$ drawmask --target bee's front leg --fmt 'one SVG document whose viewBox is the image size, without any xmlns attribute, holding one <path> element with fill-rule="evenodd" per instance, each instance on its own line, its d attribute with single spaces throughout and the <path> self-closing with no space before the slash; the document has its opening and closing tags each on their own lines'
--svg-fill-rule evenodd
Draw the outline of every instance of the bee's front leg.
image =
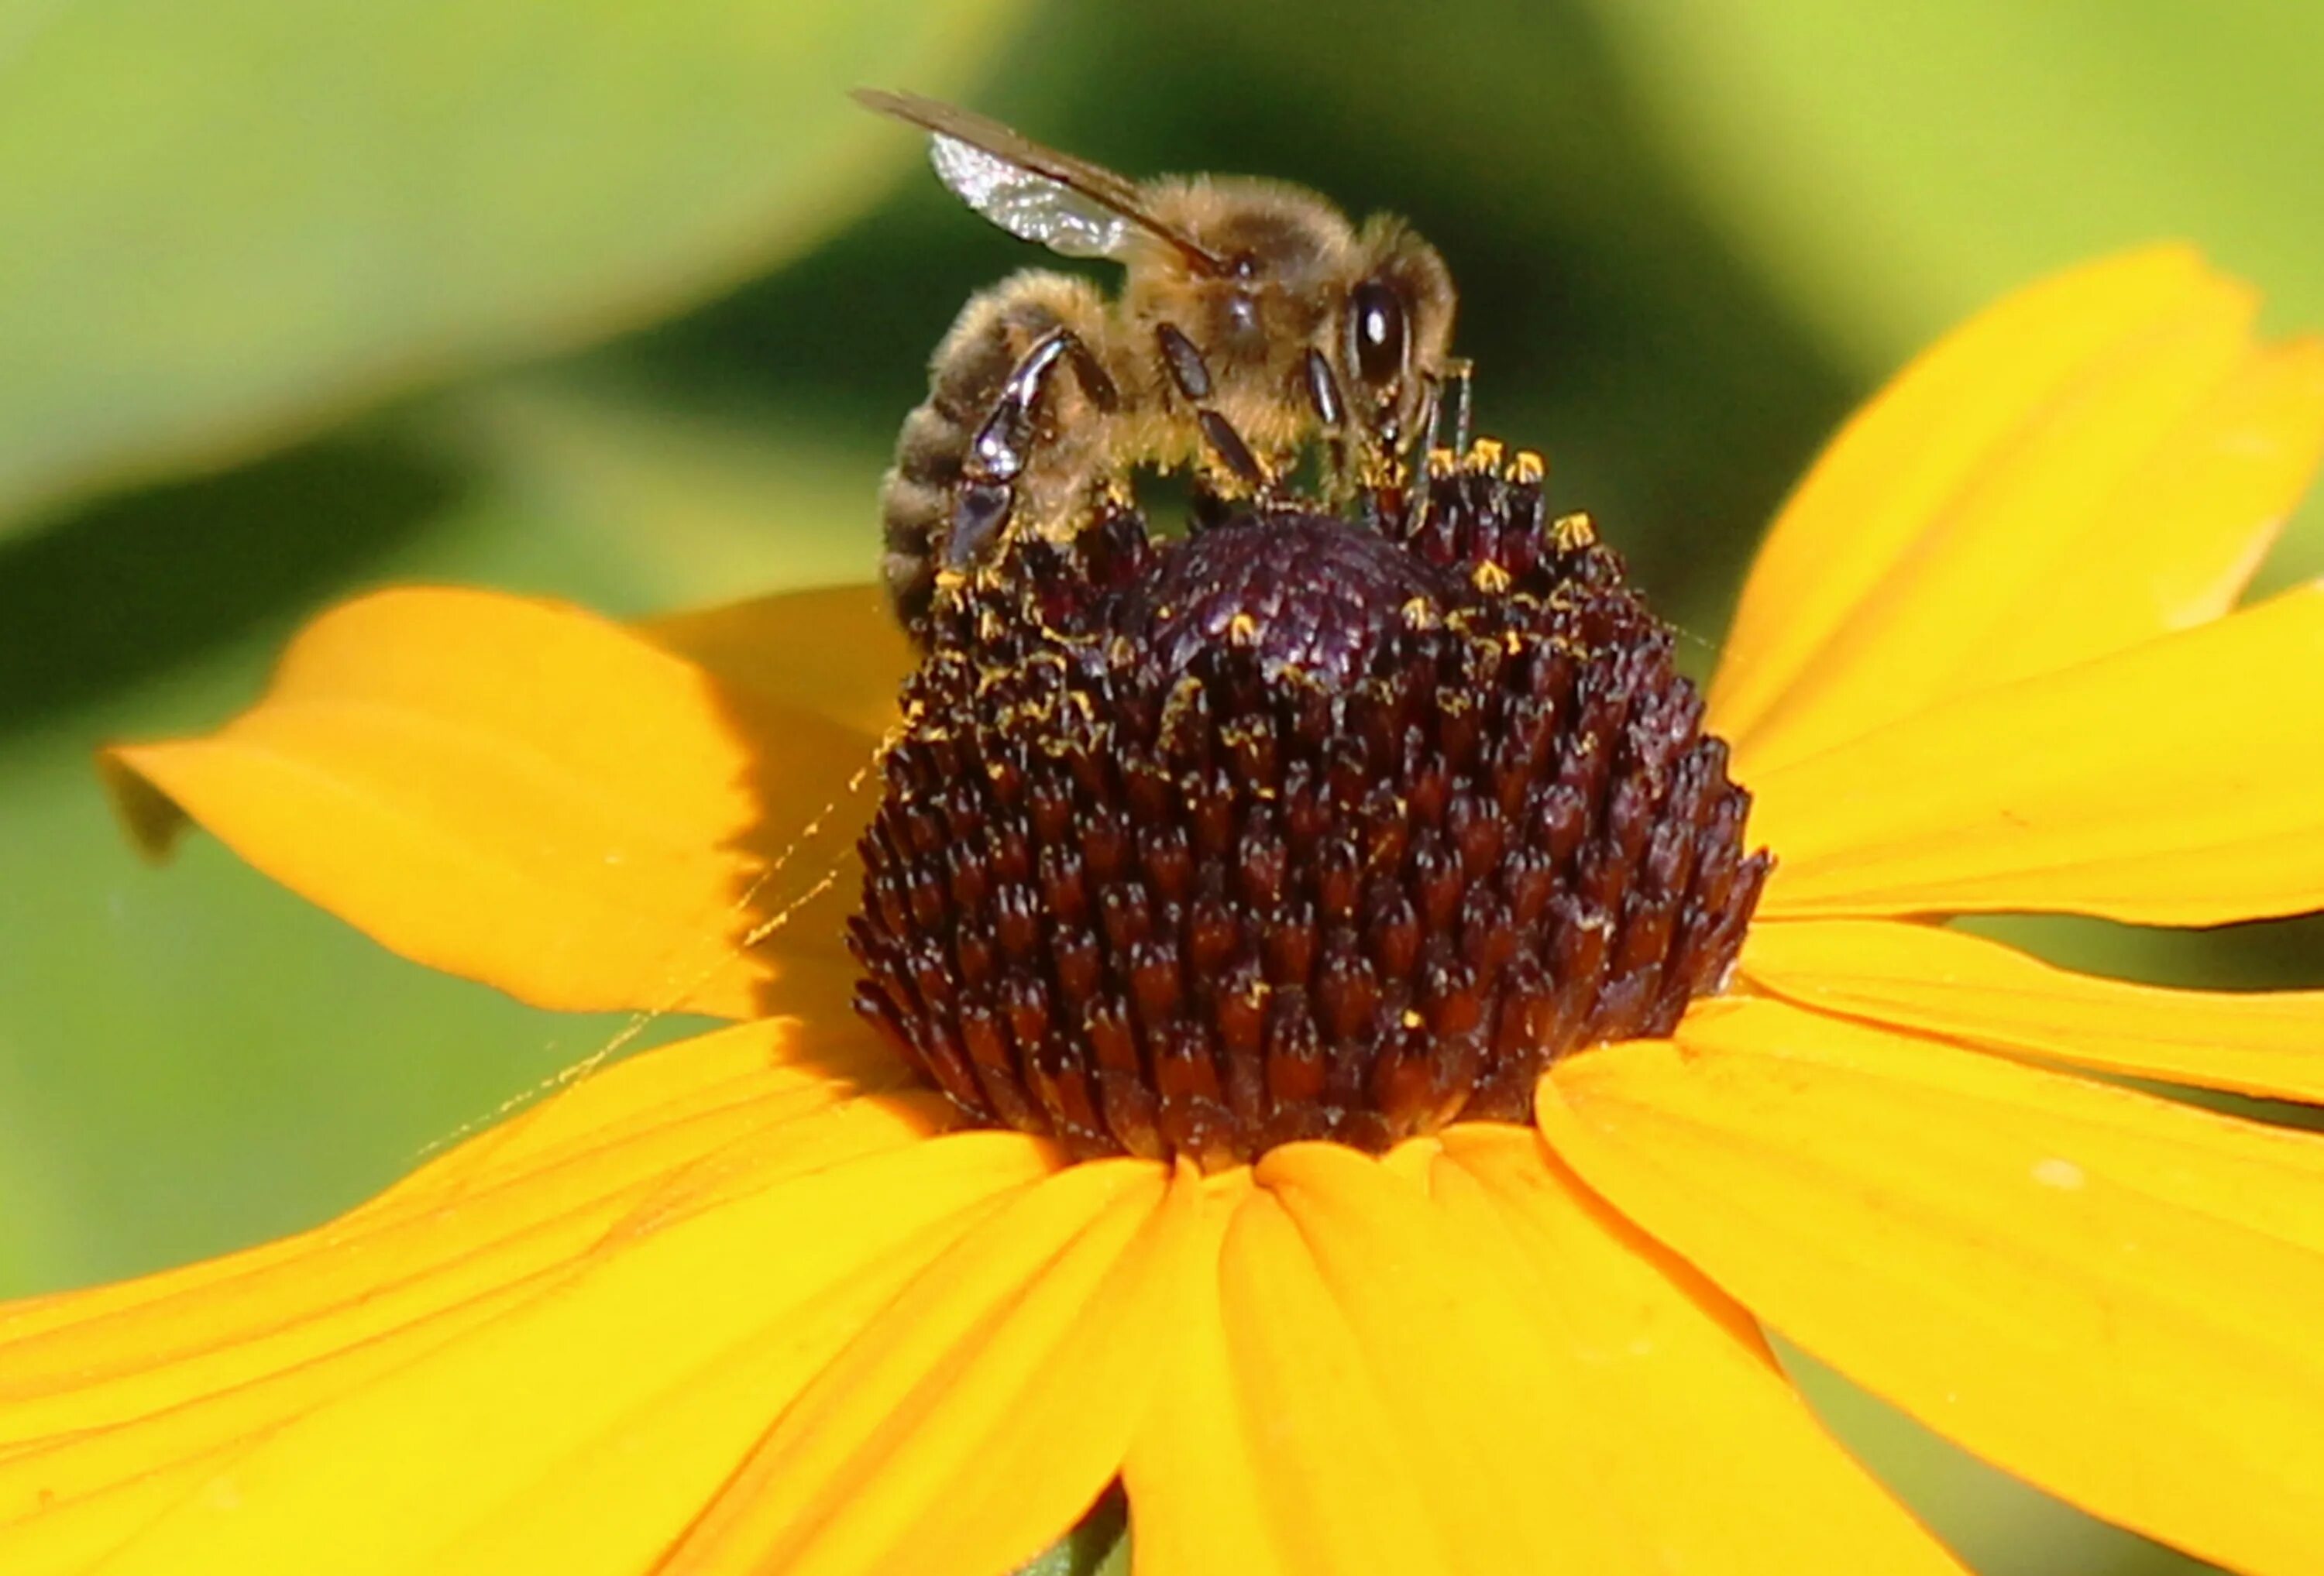
<svg viewBox="0 0 2324 1576">
<path fill-rule="evenodd" d="M 1445 362 L 1443 382 L 1452 385 L 1454 391 L 1452 403 L 1454 417 L 1453 440 L 1451 447 L 1455 454 L 1467 455 L 1472 438 L 1472 363 L 1466 358 L 1454 358 Z M 1427 438 L 1433 445 L 1434 435 L 1433 419 Z"/>
<path fill-rule="evenodd" d="M 1311 347 L 1302 362 L 1301 391 L 1318 428 L 1323 447 L 1323 480 L 1328 497 L 1334 505 L 1343 505 L 1363 489 L 1366 479 L 1354 470 L 1361 456 L 1351 456 L 1344 397 L 1327 357 Z"/>
</svg>

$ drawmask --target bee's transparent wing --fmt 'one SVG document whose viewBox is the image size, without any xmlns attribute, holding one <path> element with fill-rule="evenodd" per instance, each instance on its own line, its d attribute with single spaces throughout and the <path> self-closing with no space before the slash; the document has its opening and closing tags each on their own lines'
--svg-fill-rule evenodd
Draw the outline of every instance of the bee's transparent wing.
<svg viewBox="0 0 2324 1576">
<path fill-rule="evenodd" d="M 932 137 L 929 157 L 941 180 L 972 208 L 1007 232 L 1068 257 L 1121 259 L 1136 226 L 1126 215 L 1062 183 L 1023 168 L 972 143 L 939 133 Z"/>
<path fill-rule="evenodd" d="M 866 106 L 916 125 L 932 134 L 931 161 L 943 182 L 977 212 L 1011 234 L 1070 257 L 1123 259 L 1135 232 L 1143 231 L 1175 246 L 1197 267 L 1214 272 L 1222 266 L 1204 248 L 1148 212 L 1137 184 L 1113 171 L 1044 146 L 987 117 L 917 96 L 857 88 L 853 96 Z"/>
</svg>

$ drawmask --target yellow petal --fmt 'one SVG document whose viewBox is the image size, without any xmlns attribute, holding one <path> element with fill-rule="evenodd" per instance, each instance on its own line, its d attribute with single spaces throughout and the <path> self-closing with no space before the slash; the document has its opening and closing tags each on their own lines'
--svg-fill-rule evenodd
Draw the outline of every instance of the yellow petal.
<svg viewBox="0 0 2324 1576">
<path fill-rule="evenodd" d="M 103 1561 L 122 1544 L 128 1533 L 197 1488 L 217 1461 L 227 1459 L 231 1447 L 115 1482 L 88 1496 L 53 1502 L 35 1519 L 0 1525 L 0 1551 L 5 1553 L 11 1576 L 74 1576 L 103 1569 Z"/>
<path fill-rule="evenodd" d="M 1713 723 L 1733 740 L 1747 778 L 1959 694 L 2094 656 L 2215 615 L 2232 600 L 2306 484 L 2324 439 L 2324 357 L 2313 345 L 2262 350 L 2251 343 L 2252 297 L 2181 248 L 2158 248 L 2080 269 L 2009 298 L 1939 343 L 1842 430 L 1783 512 L 1748 583 L 1712 694 Z"/>
<path fill-rule="evenodd" d="M 675 1388 L 649 1396 L 615 1426 L 597 1430 L 579 1449 L 538 1471 L 527 1489 L 498 1505 L 490 1519 L 462 1531 L 455 1546 L 413 1568 L 432 1576 L 491 1576 L 538 1567 L 567 1576 L 631 1576 L 650 1568 L 734 1479 L 783 1403 L 828 1367 L 915 1276 L 1007 1204 L 1001 1200 L 1038 1185 L 1055 1157 L 1019 1134 L 961 1134 L 926 1145 L 892 1197 L 857 1190 L 846 1177 L 816 1225 L 844 1240 L 859 1222 L 879 1229 L 890 1210 L 930 1208 L 950 1192 L 960 1212 L 881 1259 L 829 1277 L 819 1297 L 788 1311 L 770 1302 L 757 1309 L 754 1331 Z M 603 1506 L 620 1506 L 634 1537 L 608 1540 Z M 664 1322 L 686 1314 L 666 1296 L 659 1311 Z M 748 1287 L 721 1286 L 717 1295 L 749 1297 Z M 768 1250 L 782 1257 L 792 1252 L 788 1237 Z M 959 1155 L 936 1153 L 958 1145 Z"/>
<path fill-rule="evenodd" d="M 255 1420 L 161 1509 L 117 1525 L 106 1571 L 198 1573 L 309 1569 L 361 1576 L 543 1569 L 611 1576 L 642 1571 L 695 1518 L 785 1405 L 902 1286 L 1008 1195 L 1035 1184 L 1055 1164 L 1047 1147 L 1015 1135 L 982 1133 L 904 1143 L 809 1167 L 637 1237 L 615 1240 L 530 1294 L 280 1418 Z M 78 1461 L 101 1436 L 57 1443 L 0 1463 L 13 1474 Z M 23 1527 L 37 1539 L 47 1504 Z"/>
<path fill-rule="evenodd" d="M 881 587 L 866 585 L 786 593 L 659 618 L 641 626 L 640 633 L 715 676 L 721 686 L 753 692 L 777 704 L 827 718 L 875 739 L 899 721 L 898 692 L 918 660 Z"/>
<path fill-rule="evenodd" d="M 776 955 L 788 947 L 826 957 L 837 947 L 843 900 L 745 952 L 756 930 L 846 878 L 853 816 L 829 814 L 871 765 L 875 742 L 853 730 L 733 687 L 620 627 L 565 605 L 460 590 L 402 590 L 370 596 L 326 614 L 290 646 L 263 701 L 212 736 L 111 750 L 104 764 L 130 825 L 157 850 L 190 816 L 268 874 L 414 960 L 494 984 L 531 1003 L 559 1009 L 680 1009 L 741 1018 L 761 1009 Z M 803 843 L 804 828 L 820 818 L 825 830 Z"/>
<path fill-rule="evenodd" d="M 2014 293 L 1952 331 L 1912 363 L 1836 434 L 1779 514 L 1747 581 L 1711 690 L 1711 716 L 1730 739 L 1747 736 L 1785 698 L 1853 613 L 1907 559 L 1954 498 L 2094 366 L 2189 302 L 2209 298 L 2214 287 L 2200 258 L 2188 248 L 2171 246 L 2136 252 L 2071 270 Z"/>
<path fill-rule="evenodd" d="M 770 1126 L 868 1093 L 914 1090 L 924 1086 L 851 1009 L 855 971 L 800 961 L 788 970 L 779 991 L 783 1014 L 658 1047 L 608 1064 L 586 1060 L 567 1073 L 548 1096 L 433 1157 L 364 1207 L 369 1210 L 466 1200 L 480 1187 L 608 1151 L 641 1136 L 687 1134 L 687 1146 L 636 1159 L 638 1170 L 659 1175 L 665 1194 L 698 1172 L 702 1138 L 718 1120 L 742 1124 L 717 1152 L 772 1147 L 757 1142 Z"/>
<path fill-rule="evenodd" d="M 2260 1096 L 2324 1103 L 2324 991 L 2232 992 L 2165 989 L 2088 976 L 2045 964 L 2009 946 L 1952 930 L 1896 921 L 1776 921 L 1753 926 L 1739 965 L 1748 981 L 1762 991 L 1831 1013 L 1893 1024 L 2004 1051 L 2025 1053 L 2090 1068 Z"/>
<path fill-rule="evenodd" d="M 919 1143 L 945 1117 L 927 1095 L 863 1097 L 841 1065 L 869 1037 L 813 1035 L 785 1020 L 746 1026 L 657 1050 L 610 1069 L 455 1149 L 394 1190 L 334 1223 L 281 1242 L 144 1279 L 0 1307 L 0 1570 L 69 1569 L 210 1480 L 260 1440 L 558 1292 L 579 1272 L 724 1201 L 761 1194 L 790 1177 Z M 890 1082 L 896 1069 L 876 1055 L 865 1064 Z"/>
<path fill-rule="evenodd" d="M 1426 1165 L 1437 1146 L 1425 1143 L 1398 1157 L 1398 1169 L 1336 1146 L 1299 1146 L 1262 1158 L 1257 1180 L 1279 1203 L 1296 1233 L 1281 1246 L 1292 1262 L 1272 1272 L 1283 1284 L 1324 1299 L 1315 1314 L 1350 1344 L 1354 1382 L 1378 1398 L 1396 1454 L 1395 1470 L 1415 1494 L 1448 1570 L 1477 1571 L 1572 1568 L 1618 1572 L 1631 1570 L 1599 1515 L 1572 1513 L 1595 1495 L 1578 1493 L 1572 1443 L 1554 1410 L 1572 1398 L 1558 1393 L 1559 1352 L 1542 1348 L 1521 1307 L 1493 1281 L 1486 1258 L 1497 1246 L 1462 1239 L 1430 1212 L 1426 1192 L 1403 1168 Z M 1300 1338 L 1296 1325 L 1273 1332 L 1267 1347 Z M 1287 1542 L 1304 1536 L 1295 1523 L 1283 1528 Z M 1277 1310 L 1261 1303 L 1252 1312 L 1268 1318 Z"/>
<path fill-rule="evenodd" d="M 1003 1576 L 1065 1533 L 1113 1478 L 1172 1336 L 1173 1289 L 1189 1275 L 1201 1184 L 1193 1173 L 1122 1159 L 1071 1166 L 978 1227 L 864 1330 L 796 1403 L 659 1569 L 669 1575 L 776 1570 L 788 1576 L 919 1571 Z"/>
<path fill-rule="evenodd" d="M 1775 1572 L 1954 1572 L 1959 1569 L 1821 1431 L 1775 1368 L 1749 1320 L 1571 1184 L 1550 1175 L 1536 1134 L 1519 1129 L 1468 1128 L 1401 1151 L 1385 1165 L 1333 1146 L 1295 1146 L 1265 1157 L 1256 1174 L 1289 1230 L 1260 1202 L 1237 1221 L 1257 1297 L 1227 1322 L 1244 1396 L 1243 1426 L 1270 1442 L 1264 1488 L 1284 1569 L 1344 1572 L 1431 1567 L 1471 1573 L 1568 1569 L 1630 1576 L 1697 1568 Z M 1385 1528 L 1366 1527 L 1371 1500 L 1406 1505 Z M 1390 1558 L 1373 1533 L 1410 1540 Z M 1133 1476 L 1133 1526 L 1147 1525 Z M 1231 1248 L 1225 1272 L 1231 1295 L 1239 1270 Z M 1246 1569 L 1215 1562 L 1182 1570 Z"/>
<path fill-rule="evenodd" d="M 2113 656 L 1972 696 L 1749 781 L 1756 799 L 1749 834 L 1775 849 L 1778 862 L 1760 909 L 1768 917 L 1996 911 L 2070 911 L 2152 925 L 2203 925 L 2302 912 L 2324 904 L 2324 587 L 2311 586 Z"/>
<path fill-rule="evenodd" d="M 318 1360 L 576 1258 L 645 1206 L 727 1157 L 779 1155 L 788 1166 L 918 1138 L 944 1120 L 924 1097 L 853 1102 L 861 1086 L 812 1062 L 794 1025 L 783 1021 L 745 1026 L 659 1049 L 613 1068 L 466 1143 L 381 1198 L 315 1231 L 150 1277 L 0 1307 L 0 1443 L 134 1419 Z"/>
<path fill-rule="evenodd" d="M 1426 1442 L 1408 1439 L 1377 1369 L 1378 1359 L 1341 1308 L 1291 1214 L 1273 1192 L 1259 1187 L 1241 1202 L 1229 1223 L 1222 1246 L 1218 1291 L 1230 1412 L 1213 1421 L 1247 1453 L 1268 1537 L 1269 1562 L 1247 1565 L 1193 1564 L 1160 1568 L 1167 1576 L 1222 1568 L 1336 1576 L 1375 1571 L 1428 1576 L 1459 1571 L 1457 1530 L 1445 1521 L 1454 1507 L 1431 1502 L 1443 1475 L 1416 1455 Z M 1179 1523 L 1168 1541 L 1181 1550 L 1194 1544 L 1200 1529 L 1188 1525 L 1201 1509 L 1182 1505 L 1158 1513 Z M 1140 1536 L 1140 1478 L 1130 1477 L 1133 1541 Z"/>
<path fill-rule="evenodd" d="M 2049 671 L 2224 615 L 2234 606 L 2313 478 L 2324 443 L 2324 342 L 2305 339 L 2251 350 L 2213 393 L 2163 440 L 2075 539 L 2061 540 L 2050 565 L 2033 576 L 2030 594 L 1988 628 L 1963 678 L 1987 685 Z"/>
<path fill-rule="evenodd" d="M 1241 1167 L 1208 1179 L 1190 1255 L 1191 1269 L 1173 1299 L 1172 1332 L 1167 1350 L 1155 1354 L 1158 1382 L 1129 1448 L 1121 1473 L 1132 1507 L 1135 1576 L 1199 1576 L 1216 1571 L 1259 1576 L 1296 1569 L 1277 1547 L 1268 1526 L 1268 1466 L 1276 1452 L 1261 1452 L 1262 1433 L 1245 1428 L 1240 1415 L 1216 1267 L 1227 1227 L 1251 1191 L 1250 1172 Z"/>
<path fill-rule="evenodd" d="M 1740 999 L 1696 1011 L 1674 1042 L 1638 1042 L 1581 1055 L 1554 1068 L 1540 1086 L 1537 1118 L 1551 1144 L 1591 1187 L 1808 1350 L 1987 1461 L 2103 1517 L 2256 1576 L 2292 1576 L 2324 1568 L 2324 1350 L 2315 1340 L 2313 1310 L 2324 1306 L 2324 1139 L 2249 1123 L 1774 1002 Z"/>
<path fill-rule="evenodd" d="M 1571 1568 L 1613 1572 L 1703 1569 L 1793 1576 L 1807 1572 L 1959 1572 L 1959 1564 L 1828 1435 L 1775 1364 L 1751 1316 L 1583 1187 L 1528 1129 L 1454 1127 L 1429 1178 L 1435 1210 L 1471 1241 L 1472 1261 L 1496 1269 L 1530 1318 L 1530 1349 L 1552 1356 L 1556 1384 L 1536 1425 L 1563 1483 L 1537 1510 L 1562 1527 L 1591 1520 L 1612 1535 L 1603 1555 L 1566 1559 Z"/>
</svg>

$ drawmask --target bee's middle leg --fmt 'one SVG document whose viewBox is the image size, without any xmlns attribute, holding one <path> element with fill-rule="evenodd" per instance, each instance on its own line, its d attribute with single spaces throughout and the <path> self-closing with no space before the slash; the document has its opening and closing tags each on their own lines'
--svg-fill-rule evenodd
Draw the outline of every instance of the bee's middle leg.
<svg viewBox="0 0 2324 1576">
<path fill-rule="evenodd" d="M 1180 396 L 1193 408 L 1199 430 L 1217 464 L 1248 492 L 1263 499 L 1273 497 L 1277 481 L 1231 421 L 1208 403 L 1214 385 L 1205 359 L 1190 337 L 1166 321 L 1156 326 L 1156 338 L 1163 364 Z"/>
</svg>

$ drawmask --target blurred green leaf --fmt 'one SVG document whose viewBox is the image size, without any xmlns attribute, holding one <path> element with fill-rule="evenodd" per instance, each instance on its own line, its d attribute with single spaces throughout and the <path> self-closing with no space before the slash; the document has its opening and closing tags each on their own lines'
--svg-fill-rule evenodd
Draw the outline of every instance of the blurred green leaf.
<svg viewBox="0 0 2324 1576">
<path fill-rule="evenodd" d="M 1883 366 L 1988 298 L 2069 262 L 2148 239 L 2190 238 L 2268 292 L 2279 325 L 2324 325 L 2324 205 L 2299 198 L 2287 172 L 2314 172 L 2324 155 L 2324 8 L 2291 0 L 2220 6 L 2171 0 L 1960 0 L 1944 6 L 1867 6 L 1839 0 L 1642 6 L 1597 0 L 1593 5 L 1703 201 L 1768 265 L 1799 309 Z"/>
<path fill-rule="evenodd" d="M 1128 1576 L 1130 1567 L 1131 1541 L 1128 1535 L 1128 1505 L 1118 1483 L 1106 1492 L 1072 1531 L 1035 1560 L 1019 1568 L 1015 1576 Z"/>
<path fill-rule="evenodd" d="M 2262 289 L 2277 330 L 2324 328 L 2324 207 L 2311 193 L 2324 152 L 2324 8 L 2291 0 L 2219 6 L 2179 0 L 1966 0 L 1942 6 L 1867 6 L 1839 0 L 1651 6 L 1588 0 L 1628 64 L 1626 72 L 1705 207 L 1751 250 L 1794 307 L 1867 369 L 1885 371 L 1954 321 L 2014 287 L 2080 259 L 2158 238 L 2187 238 Z M 2324 571 L 2324 500 L 2310 496 L 2261 589 Z"/>
<path fill-rule="evenodd" d="M 480 987 L 413 967 L 265 880 L 212 841 L 196 838 L 168 869 L 141 866 L 88 785 L 85 751 L 55 736 L 0 751 L 10 810 L 0 854 L 14 879 L 0 898 L 0 928 L 10 937 L 0 975 L 0 1295 L 46 1290 L 186 1261 L 313 1224 L 399 1177 L 433 1146 L 486 1121 L 503 1105 L 608 1044 L 628 1019 L 542 1014 Z M 692 1020 L 665 1019 L 649 1038 L 668 1038 Z"/>
<path fill-rule="evenodd" d="M 395 5 L 314 5 L 294 0 L 85 0 L 74 5 L 16 5 L 0 24 L 0 521 L 86 487 L 224 462 L 312 428 L 397 386 L 604 335 L 736 281 L 837 225 L 916 144 L 844 100 L 844 88 L 867 80 L 944 91 L 1003 42 L 1019 0 L 862 0 L 845 5 L 702 0 L 414 0 Z"/>
<path fill-rule="evenodd" d="M 443 401 L 430 421 L 491 490 L 588 556 L 632 567 L 610 611 L 636 615 L 734 596 L 740 587 L 757 592 L 872 580 L 878 564 L 877 484 L 886 463 L 885 444 L 867 444 L 853 431 L 831 432 L 794 407 L 737 404 L 715 408 L 678 407 L 600 377 L 535 373 L 503 379 Z"/>
<path fill-rule="evenodd" d="M 1779 1338 L 1776 1344 L 1781 1359 L 1812 1405 L 1851 1451 L 1909 1504 L 1917 1516 L 1981 1576 L 2061 1576 L 2069 1571 L 2098 1576 L 2200 1576 L 2212 1568 L 2122 1529 L 2083 1516 L 1950 1443 Z"/>
</svg>

